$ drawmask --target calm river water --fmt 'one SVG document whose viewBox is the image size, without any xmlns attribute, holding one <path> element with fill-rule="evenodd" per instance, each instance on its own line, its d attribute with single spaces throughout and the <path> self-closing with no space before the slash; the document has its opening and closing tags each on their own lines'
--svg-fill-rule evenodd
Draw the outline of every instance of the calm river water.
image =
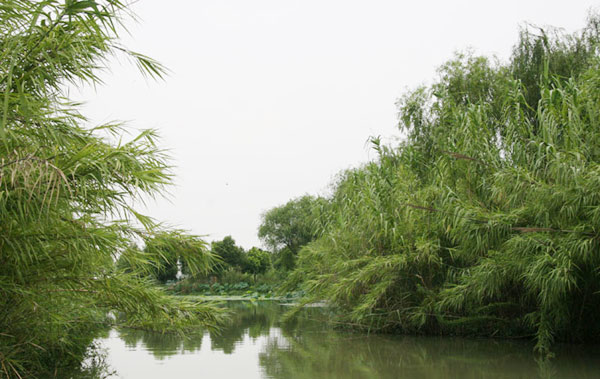
<svg viewBox="0 0 600 379">
<path fill-rule="evenodd" d="M 532 352 L 532 345 L 524 342 L 451 338 L 395 336 L 351 333 L 333 330 L 322 321 L 328 310 L 321 308 L 309 308 L 295 319 L 282 324 L 279 317 L 290 307 L 276 302 L 255 302 L 238 301 L 226 303 L 232 312 L 231 323 L 217 333 L 200 333 L 193 338 L 184 339 L 176 336 L 129 330 L 112 330 L 97 342 L 106 350 L 107 362 L 115 372 L 110 378 L 138 379 L 165 378 L 286 378 L 539 378 L 600 378 L 600 347 L 563 346 L 557 349 L 557 358 L 549 362 L 537 362 Z"/>
</svg>

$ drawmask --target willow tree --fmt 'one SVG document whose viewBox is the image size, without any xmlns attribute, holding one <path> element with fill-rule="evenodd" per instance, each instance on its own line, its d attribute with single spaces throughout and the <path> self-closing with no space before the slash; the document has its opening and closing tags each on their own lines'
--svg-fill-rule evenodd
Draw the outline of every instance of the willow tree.
<svg viewBox="0 0 600 379">
<path fill-rule="evenodd" d="M 584 31 L 571 35 L 543 31 L 522 33 L 510 62 L 502 64 L 487 58 L 462 53 L 441 67 L 435 84 L 412 91 L 400 100 L 400 127 L 408 138 L 395 150 L 374 141 L 380 160 L 343 174 L 336 186 L 323 235 L 303 249 L 290 284 L 300 283 L 308 294 L 306 301 L 325 299 L 338 306 L 347 321 L 369 329 L 416 332 L 491 335 L 536 338 L 538 350 L 546 354 L 554 340 L 599 341 L 600 327 L 593 317 L 600 311 L 600 258 L 599 231 L 600 199 L 597 192 L 600 170 L 600 132 L 596 124 L 600 117 L 600 59 L 598 55 L 598 18 L 592 15 Z"/>
<path fill-rule="evenodd" d="M 115 269 L 114 260 L 122 254 L 132 267 L 144 267 L 154 258 L 149 254 L 128 248 L 131 240 L 150 237 L 156 230 L 155 222 L 133 210 L 131 203 L 143 196 L 160 194 L 170 177 L 165 155 L 156 144 L 156 133 L 148 129 L 127 140 L 119 138 L 125 132 L 119 123 L 88 127 L 85 118 L 65 95 L 66 84 L 99 83 L 98 71 L 105 67 L 108 58 L 115 54 L 125 54 L 137 64 L 143 73 L 160 78 L 164 69 L 151 59 L 122 47 L 117 39 L 122 17 L 129 14 L 126 4 L 116 0 L 95 1 L 57 0 L 4 0 L 0 6 L 0 336 L 0 376 L 17 377 L 49 376 L 56 373 L 56 368 L 79 360 L 92 336 L 91 332 L 107 311 L 118 311 L 127 315 L 128 323 L 161 329 L 170 328 L 181 330 L 187 326 L 214 325 L 219 316 L 211 306 L 178 300 L 166 296 L 133 273 Z M 209 270 L 211 255 L 198 237 L 181 235 L 181 240 L 198 248 L 182 250 L 189 268 L 198 271 Z"/>
<path fill-rule="evenodd" d="M 325 199 L 308 195 L 290 200 L 285 204 L 272 208 L 261 215 L 261 224 L 258 230 L 258 236 L 274 255 L 274 263 L 277 268 L 281 268 L 288 271 L 294 267 L 297 254 L 302 247 L 316 238 L 319 232 L 319 228 L 320 214 L 326 205 Z"/>
</svg>

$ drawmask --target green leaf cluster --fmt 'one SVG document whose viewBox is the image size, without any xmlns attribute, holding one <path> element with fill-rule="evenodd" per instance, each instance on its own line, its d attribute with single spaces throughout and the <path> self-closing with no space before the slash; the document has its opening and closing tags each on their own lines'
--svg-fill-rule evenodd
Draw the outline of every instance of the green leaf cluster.
<svg viewBox="0 0 600 379">
<path fill-rule="evenodd" d="M 251 273 L 255 275 L 265 273 L 271 265 L 271 258 L 269 253 L 256 247 L 252 247 L 248 252 L 246 256 L 246 270 Z"/>
<path fill-rule="evenodd" d="M 227 268 L 232 267 L 242 270 L 245 264 L 245 252 L 243 248 L 239 246 L 237 246 L 235 240 L 230 236 L 226 236 L 223 240 L 211 242 L 211 251 L 213 255 L 221 259 L 218 269 L 219 274 L 220 273 Z"/>
<path fill-rule="evenodd" d="M 208 244 L 198 236 L 191 235 L 179 230 L 160 230 L 155 233 L 143 236 L 144 247 L 142 251 L 134 244 L 120 254 L 117 264 L 118 268 L 140 277 L 151 278 L 163 284 L 169 281 L 176 281 L 178 272 L 187 275 L 192 274 L 205 275 L 213 271 L 214 267 L 220 263 L 220 259 L 208 249 Z"/>
</svg>

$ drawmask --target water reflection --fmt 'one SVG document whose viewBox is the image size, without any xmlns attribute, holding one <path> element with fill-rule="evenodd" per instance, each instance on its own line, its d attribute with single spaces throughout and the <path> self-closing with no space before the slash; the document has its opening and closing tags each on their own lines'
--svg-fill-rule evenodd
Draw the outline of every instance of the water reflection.
<svg viewBox="0 0 600 379">
<path fill-rule="evenodd" d="M 230 310 L 230 318 L 228 324 L 216 331 L 206 332 L 200 331 L 195 335 L 182 336 L 177 334 L 159 333 L 153 333 L 141 330 L 129 329 L 117 329 L 118 336 L 130 350 L 143 349 L 151 353 L 155 358 L 159 359 L 183 353 L 193 353 L 201 349 L 204 335 L 208 335 L 210 342 L 210 349 L 214 351 L 220 351 L 226 354 L 234 354 L 236 345 L 242 342 L 246 335 L 253 340 L 261 336 L 268 336 L 281 315 L 281 305 L 269 302 L 231 301 L 223 304 Z"/>
<path fill-rule="evenodd" d="M 270 377 L 279 378 L 314 378 L 325 372 L 329 372 L 333 378 L 396 378 L 400 377 L 413 378 L 445 378 L 520 377 L 529 378 L 537 376 L 537 366 L 531 357 L 529 348 L 519 345 L 513 346 L 483 343 L 450 339 L 420 338 L 407 338 L 397 339 L 378 336 L 363 337 L 326 332 L 321 334 L 308 334 L 298 338 L 288 339 L 289 347 L 282 348 L 276 340 L 270 341 L 260 356 L 260 362 Z"/>
<path fill-rule="evenodd" d="M 275 302 L 244 302 L 238 301 L 225 304 L 231 311 L 231 322 L 217 333 L 200 331 L 198 335 L 185 338 L 175 335 L 151 333 L 133 330 L 112 331 L 113 338 L 104 338 L 109 351 L 109 360 L 123 378 L 137 378 L 163 377 L 165 368 L 171 376 L 182 378 L 205 376 L 211 377 L 278 378 L 516 378 L 600 378 L 600 358 L 595 347 L 565 347 L 558 350 L 558 358 L 550 362 L 537 362 L 532 354 L 532 344 L 520 342 L 422 337 L 399 337 L 341 332 L 330 329 L 323 320 L 330 316 L 327 309 L 309 308 L 298 317 L 286 323 L 280 322 L 281 315 L 288 307 Z M 125 349 L 119 350 L 118 343 L 124 344 Z"/>
<path fill-rule="evenodd" d="M 186 353 L 193 353 L 200 350 L 202 346 L 202 333 L 195 338 L 185 338 L 177 334 L 159 333 L 152 333 L 139 330 L 129 329 L 121 329 L 116 331 L 119 338 L 124 342 L 126 347 L 131 350 L 144 350 L 150 352 L 157 360 L 162 360 L 170 356 Z"/>
<path fill-rule="evenodd" d="M 225 304 L 231 311 L 231 322 L 217 332 L 210 333 L 210 338 L 213 350 L 221 350 L 226 354 L 230 354 L 234 353 L 236 344 L 240 343 L 246 334 L 254 342 L 259 336 L 268 336 L 271 330 L 276 324 L 279 318 L 281 306 L 278 303 L 268 302 L 232 301 Z"/>
</svg>

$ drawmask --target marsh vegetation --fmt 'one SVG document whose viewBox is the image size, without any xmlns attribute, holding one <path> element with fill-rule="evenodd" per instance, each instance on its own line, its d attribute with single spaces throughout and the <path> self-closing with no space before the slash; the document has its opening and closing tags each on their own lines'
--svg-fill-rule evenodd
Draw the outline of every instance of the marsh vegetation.
<svg viewBox="0 0 600 379">
<path fill-rule="evenodd" d="M 600 201 L 598 190 L 600 154 L 599 141 L 600 61 L 598 55 L 600 18 L 592 13 L 584 30 L 568 36 L 556 29 L 523 28 L 508 63 L 470 53 L 460 53 L 440 67 L 434 83 L 408 92 L 398 102 L 400 132 L 406 137 L 396 146 L 386 146 L 377 138 L 371 139 L 379 159 L 340 174 L 331 197 L 319 207 L 318 238 L 299 250 L 296 267 L 287 280 L 287 288 L 302 288 L 306 293 L 305 303 L 323 299 L 336 306 L 347 324 L 370 331 L 405 333 L 531 338 L 536 341 L 536 350 L 546 356 L 555 341 L 599 342 L 600 326 L 595 316 L 600 311 L 599 230 Z"/>
</svg>

